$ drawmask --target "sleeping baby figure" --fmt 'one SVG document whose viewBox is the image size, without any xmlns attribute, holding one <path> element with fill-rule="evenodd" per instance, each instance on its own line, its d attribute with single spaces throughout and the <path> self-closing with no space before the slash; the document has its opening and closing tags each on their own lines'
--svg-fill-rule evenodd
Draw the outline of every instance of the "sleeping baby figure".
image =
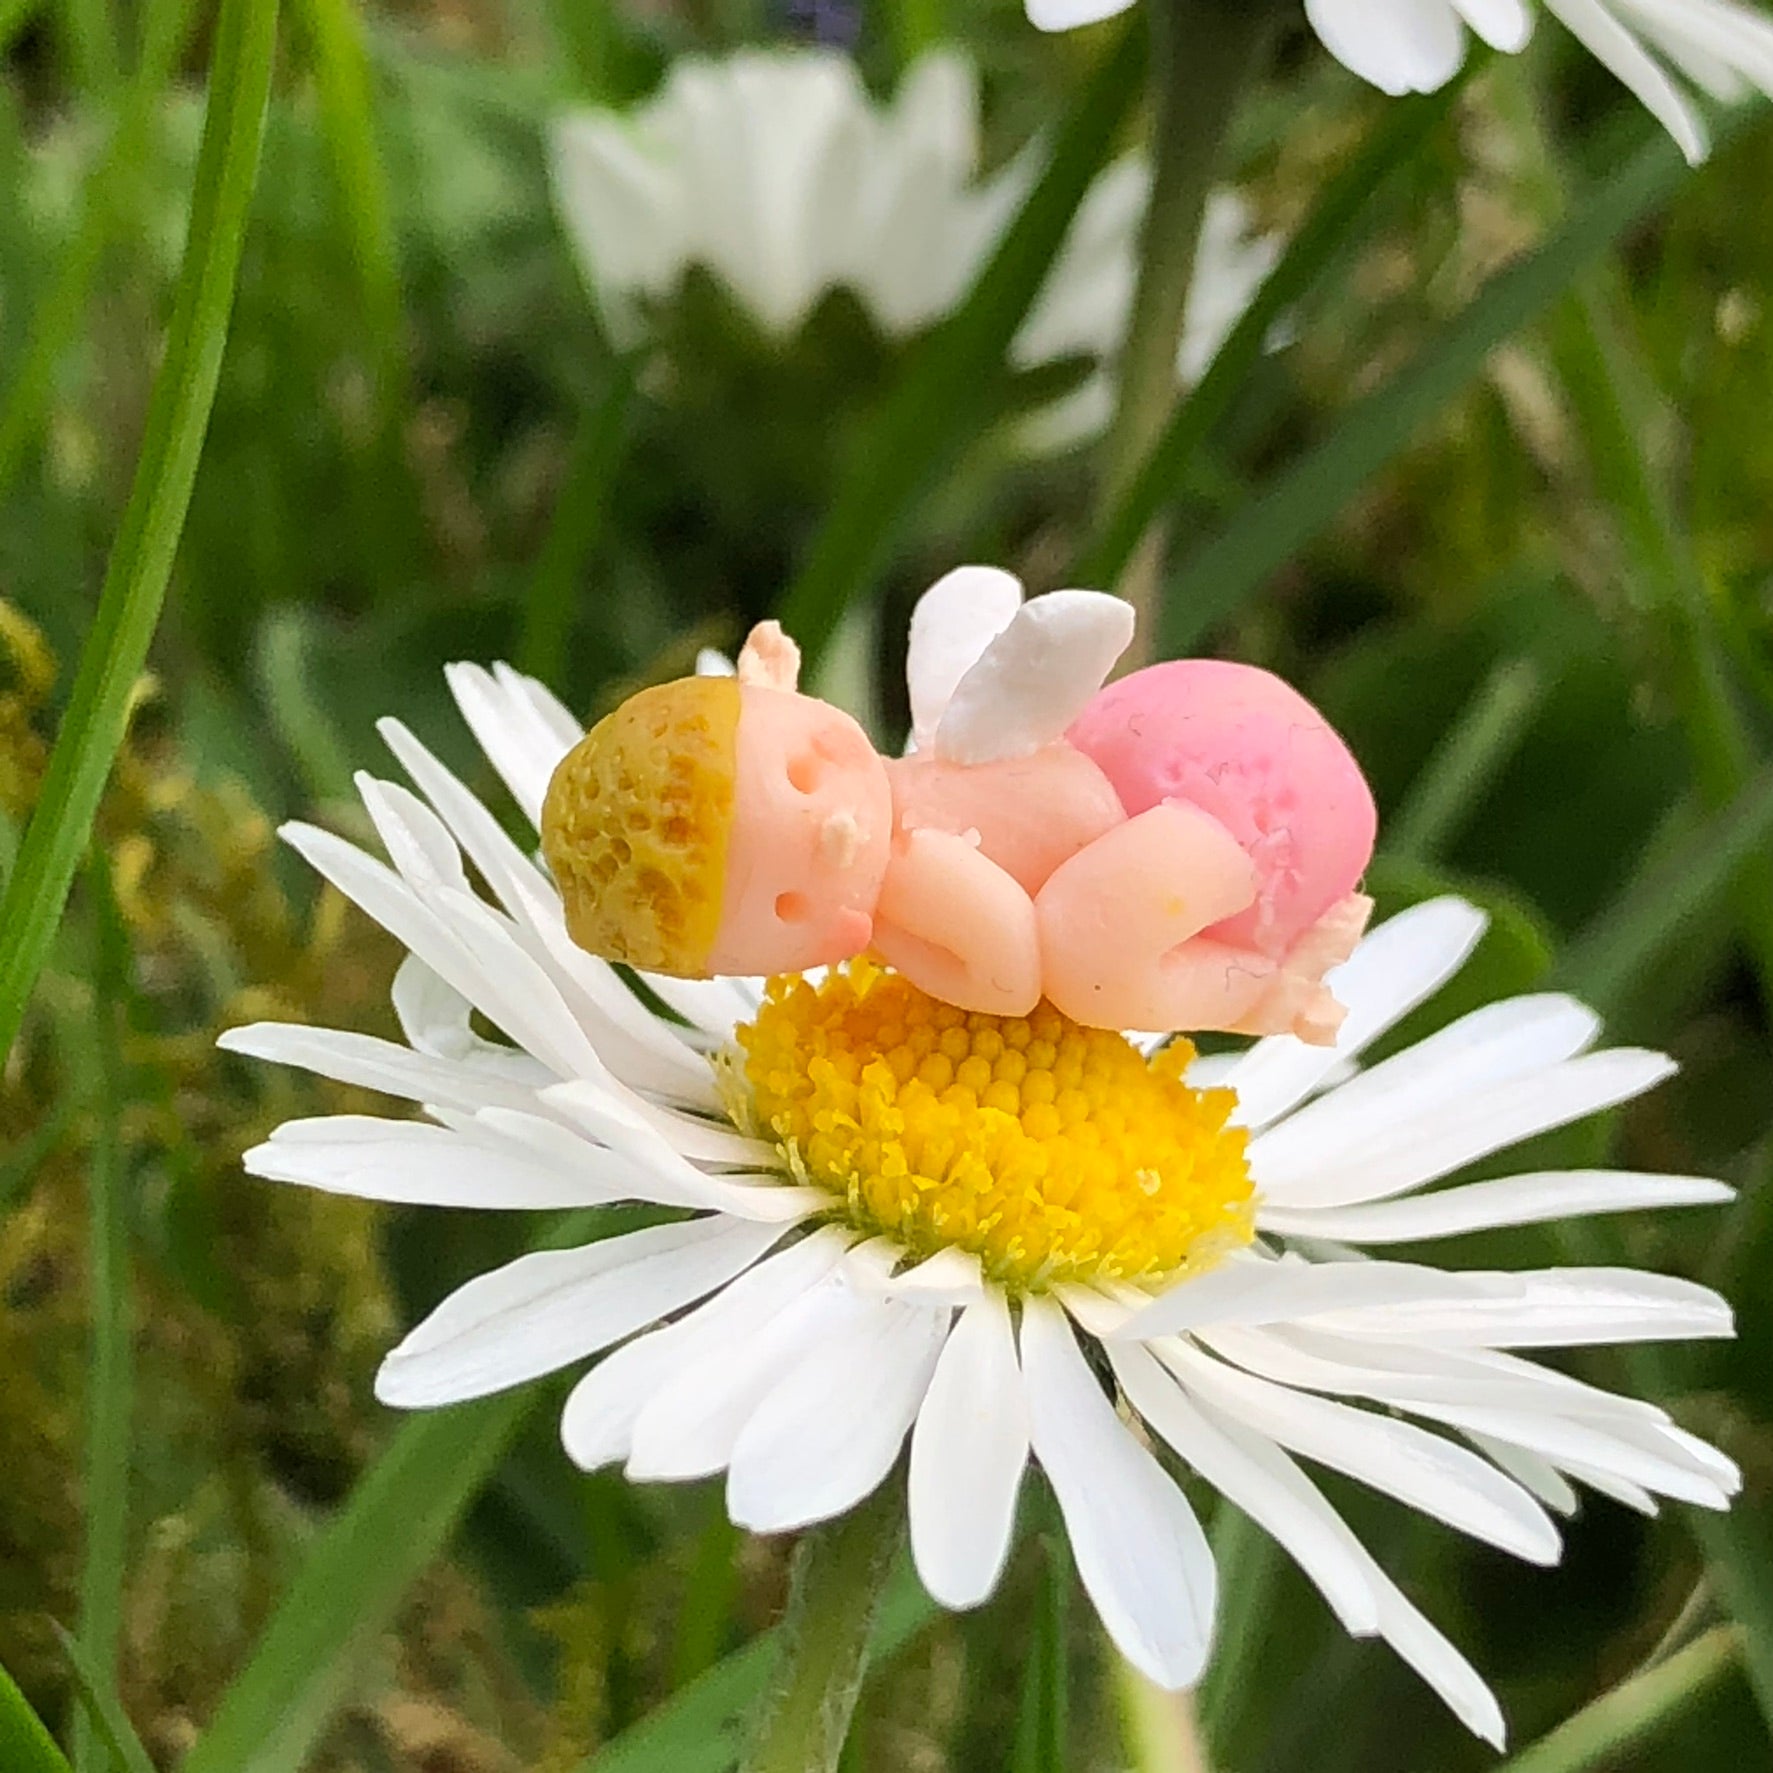
<svg viewBox="0 0 1773 1773">
<path fill-rule="evenodd" d="M 1104 684 L 1134 632 L 1131 606 L 1098 592 L 1058 591 L 1026 602 L 1009 574 L 964 567 L 929 589 L 910 628 L 913 746 L 903 758 L 883 759 L 849 715 L 798 690 L 798 651 L 772 622 L 753 630 L 732 676 L 698 676 L 642 690 L 593 728 L 557 767 L 543 807 L 542 840 L 575 942 L 602 957 L 681 978 L 797 972 L 871 952 L 931 996 L 968 1010 L 1019 1017 L 1044 998 L 1080 1024 L 1116 1029 L 1285 1033 L 1325 1045 L 1343 1015 L 1323 977 L 1353 949 L 1372 907 L 1356 889 L 1372 853 L 1377 819 L 1370 791 L 1347 746 L 1303 697 L 1267 671 L 1211 659 L 1161 663 Z"/>
</svg>

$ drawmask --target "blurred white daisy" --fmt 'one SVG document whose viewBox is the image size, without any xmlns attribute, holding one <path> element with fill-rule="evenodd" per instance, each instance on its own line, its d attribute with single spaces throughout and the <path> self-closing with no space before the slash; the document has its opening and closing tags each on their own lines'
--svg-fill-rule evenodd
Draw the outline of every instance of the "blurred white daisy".
<svg viewBox="0 0 1773 1773">
<path fill-rule="evenodd" d="M 1548 993 L 1499 1001 L 1374 1064 L 1372 1046 L 1461 967 L 1485 921 L 1458 898 L 1425 903 L 1380 925 L 1330 979 L 1349 1012 L 1334 1049 L 1269 1038 L 1230 1058 L 1067 1023 L 1046 1005 L 1024 1020 L 961 1014 L 869 965 L 770 983 L 649 979 L 658 1013 L 568 939 L 554 885 L 483 804 L 397 721 L 382 734 L 419 792 L 365 775 L 358 783 L 389 863 L 305 824 L 284 835 L 315 868 L 410 949 L 392 991 L 405 1042 L 277 1023 L 235 1029 L 223 1045 L 417 1103 L 422 1119 L 349 1115 L 290 1121 L 245 1157 L 253 1175 L 399 1203 L 522 1211 L 651 1202 L 668 1221 L 511 1261 L 450 1294 L 385 1360 L 376 1392 L 395 1407 L 434 1407 L 493 1393 L 602 1354 L 565 1403 L 565 1451 L 586 1470 L 621 1463 L 634 1480 L 725 1476 L 732 1520 L 758 1533 L 792 1531 L 843 1513 L 886 1482 L 907 1443 L 910 1544 L 928 1592 L 954 1609 L 982 1603 L 1004 1567 L 1024 1467 L 1037 1460 L 1059 1501 L 1082 1580 L 1115 1643 L 1153 1681 L 1182 1688 L 1203 1671 L 1215 1612 L 1214 1560 L 1168 1459 L 1213 1485 L 1286 1547 L 1350 1632 L 1387 1639 L 1475 1732 L 1500 1742 L 1503 1720 L 1484 1682 L 1361 1545 L 1298 1460 L 1339 1472 L 1532 1563 L 1553 1563 L 1579 1482 L 1648 1512 L 1662 1495 L 1720 1509 L 1739 1484 L 1733 1464 L 1654 1407 L 1535 1364 L 1516 1351 L 1731 1334 L 1725 1301 L 1694 1283 L 1616 1267 L 1453 1272 L 1368 1251 L 1574 1214 L 1717 1202 L 1730 1192 L 1714 1180 L 1602 1170 L 1546 1171 L 1431 1188 L 1468 1165 L 1646 1092 L 1674 1068 L 1647 1050 L 1596 1050 L 1598 1019 L 1573 998 Z M 454 666 L 448 676 L 462 714 L 530 822 L 580 726 L 546 689 L 504 667 Z M 946 647 L 913 693 L 926 715 L 953 693 L 960 657 Z"/>
<path fill-rule="evenodd" d="M 928 53 L 907 72 L 890 104 L 871 99 L 847 55 L 808 47 L 677 60 L 657 96 L 631 113 L 585 109 L 557 122 L 552 143 L 556 205 L 609 325 L 625 341 L 641 335 L 648 305 L 667 301 L 692 265 L 715 274 L 766 334 L 782 340 L 794 336 L 826 293 L 851 290 L 887 336 L 908 337 L 944 318 L 963 297 L 1010 222 L 1035 173 L 1031 157 L 981 179 L 976 74 L 956 52 Z M 1110 361 L 1126 329 L 1136 271 L 1136 240 L 1148 196 L 1150 172 L 1135 158 L 1110 167 L 1091 188 L 1011 355 L 1024 370 L 1076 355 Z M 1177 371 L 1195 378 L 1275 262 L 1275 242 L 1253 237 L 1242 199 L 1225 190 L 1211 202 Z M 1106 419 L 1112 400 L 1104 377 L 1043 424 L 1043 443 L 1073 442 Z"/>
<path fill-rule="evenodd" d="M 1539 0 L 1648 107 L 1674 138 L 1689 161 L 1701 161 L 1707 152 L 1707 130 L 1687 88 L 1696 87 L 1721 104 L 1737 103 L 1756 89 L 1773 97 L 1773 19 L 1739 0 Z M 1498 50 L 1514 54 L 1526 46 L 1534 23 L 1533 0 L 1304 0 L 1308 20 L 1327 48 L 1351 70 L 1389 94 L 1433 91 L 1452 79 L 1465 58 L 1468 29 Z M 1027 0 L 1028 16 L 1041 29 L 1065 30 L 1125 11 L 1133 0 Z"/>
</svg>

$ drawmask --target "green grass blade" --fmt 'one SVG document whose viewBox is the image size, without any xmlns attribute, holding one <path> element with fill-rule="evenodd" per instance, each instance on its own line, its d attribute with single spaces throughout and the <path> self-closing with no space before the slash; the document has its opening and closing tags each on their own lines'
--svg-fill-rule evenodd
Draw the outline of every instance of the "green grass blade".
<svg viewBox="0 0 1773 1773">
<path fill-rule="evenodd" d="M 1491 279 L 1471 304 L 1406 368 L 1344 415 L 1329 437 L 1269 483 L 1230 524 L 1186 559 L 1167 584 L 1161 615 L 1160 654 L 1182 655 L 1209 629 L 1258 591 L 1269 576 L 1324 530 L 1367 483 L 1405 449 L 1416 433 L 1475 377 L 1494 348 L 1543 315 L 1632 224 L 1655 209 L 1682 182 L 1687 170 L 1677 151 L 1659 133 L 1576 201 L 1569 219 L 1547 242 Z M 1741 112 L 1724 120 L 1723 128 L 1741 127 Z"/>
<path fill-rule="evenodd" d="M 1604 296 L 1585 289 L 1563 315 L 1556 331 L 1556 359 L 1605 506 L 1621 532 L 1629 572 L 1651 614 L 1701 792 L 1711 807 L 1722 807 L 1741 791 L 1757 763 L 1756 746 L 1736 697 L 1703 574 L 1674 510 L 1671 498 L 1643 445 L 1660 406 L 1648 369 Z M 1773 1006 L 1773 857 L 1744 854 L 1733 893 L 1738 925 L 1761 982 L 1763 1000 Z"/>
<path fill-rule="evenodd" d="M 0 1055 L 9 1050 L 56 928 L 110 768 L 125 733 L 131 695 L 155 627 L 188 506 L 219 373 L 262 137 L 276 37 L 277 0 L 223 0 L 216 31 L 208 109 L 196 174 L 189 235 L 162 361 L 154 383 L 135 479 L 109 563 L 103 590 L 38 802 L 0 905 Z"/>
<path fill-rule="evenodd" d="M 79 223 L 52 282 L 33 313 L 25 346 L 0 403 L 0 492 L 5 492 L 38 434 L 53 393 L 57 371 L 81 331 L 103 258 L 130 214 L 129 194 L 139 177 L 156 110 L 183 43 L 192 0 L 149 0 L 144 22 L 142 55 L 108 144 L 85 184 Z M 35 9 L 30 0 L 7 12 L 8 0 L 0 0 L 0 51 L 10 30 L 24 25 Z"/>
<path fill-rule="evenodd" d="M 1773 770 L 1764 771 L 1722 813 L 1712 816 L 1676 854 L 1661 860 L 1628 884 L 1614 905 L 1566 950 L 1556 969 L 1557 981 L 1605 1014 L 1615 1009 L 1634 982 L 1652 962 L 1687 934 L 1700 914 L 1721 899 L 1747 859 L 1762 853 L 1773 836 Z"/>
<path fill-rule="evenodd" d="M 4 1667 L 0 1665 L 0 1765 L 10 1773 L 70 1773 L 69 1765 L 41 1720 Z"/>
<path fill-rule="evenodd" d="M 1080 203 L 1112 146 L 1141 85 L 1146 39 L 1136 20 L 1095 70 L 1059 134 L 1045 170 L 960 308 L 924 344 L 917 358 L 881 406 L 780 610 L 781 620 L 813 664 L 830 640 L 846 607 L 869 583 L 916 498 L 951 464 L 991 405 L 986 392 L 999 378 L 1007 349 L 1040 289 Z"/>
<path fill-rule="evenodd" d="M 1229 409 L 1260 358 L 1275 324 L 1316 285 L 1330 263 L 1347 248 L 1351 226 L 1371 198 L 1445 118 L 1471 70 L 1469 66 L 1459 79 L 1435 93 L 1388 104 L 1361 150 L 1330 183 L 1223 343 L 1199 383 L 1177 407 L 1137 474 L 1088 540 L 1068 576 L 1068 583 L 1110 586 L 1121 576 L 1140 540 L 1163 505 L 1184 488 L 1201 447 Z"/>
<path fill-rule="evenodd" d="M 520 1391 L 407 1419 L 314 1546 L 246 1666 L 232 1683 L 204 1734 L 182 1763 L 182 1773 L 298 1773 L 358 1674 L 356 1648 L 388 1624 L 411 1583 L 442 1549 L 467 1505 L 501 1458 L 539 1393 L 528 1386 Z"/>
<path fill-rule="evenodd" d="M 88 871 L 96 913 L 92 1090 L 96 1134 L 88 1166 L 90 1360 L 87 1379 L 83 1554 L 78 1635 L 67 1650 L 90 1694 L 87 1710 L 76 1720 L 73 1760 L 77 1773 L 96 1773 L 110 1758 L 100 1739 L 109 1736 L 108 1711 L 115 1706 L 125 1564 L 131 1455 L 131 1301 L 129 1281 L 129 1213 L 120 1118 L 127 1091 L 122 1052 L 123 1010 L 130 961 L 128 942 L 103 853 L 95 849 Z"/>
<path fill-rule="evenodd" d="M 358 1675 L 358 1644 L 386 1628 L 410 1585 L 445 1545 L 467 1506 L 489 1478 L 542 1393 L 532 1385 L 478 1401 L 406 1418 L 342 1508 L 321 1532 L 246 1665 L 234 1679 L 204 1733 L 182 1763 L 181 1773 L 298 1773 Z M 565 1247 L 632 1228 L 632 1217 L 607 1211 L 564 1214 L 543 1228 L 532 1248 Z"/>
<path fill-rule="evenodd" d="M 722 1660 L 648 1716 L 612 1740 L 583 1764 L 580 1773 L 727 1773 L 738 1757 L 749 1712 L 768 1679 L 776 1647 L 776 1633 L 772 1630 Z M 869 1666 L 876 1667 L 906 1644 L 938 1612 L 905 1560 L 889 1581 L 870 1645 Z"/>
<path fill-rule="evenodd" d="M 634 390 L 634 365 L 616 365 L 608 388 L 584 416 L 556 502 L 555 512 L 526 593 L 515 658 L 516 667 L 551 684 L 560 685 L 570 648 L 574 615 L 580 601 L 583 574 L 604 527 L 612 484 L 629 442 Z"/>
<path fill-rule="evenodd" d="M 1713 1629 L 1664 1660 L 1634 1676 L 1597 1699 L 1550 1734 L 1500 1765 L 1496 1773 L 1584 1773 L 1590 1769 L 1624 1765 L 1621 1754 L 1642 1744 L 1706 1695 L 1736 1663 L 1739 1633 L 1728 1627 Z"/>
<path fill-rule="evenodd" d="M 317 90 L 320 120 L 333 166 L 351 258 L 360 278 L 379 408 L 385 419 L 398 409 L 408 381 L 404 307 L 392 205 L 377 136 L 374 93 L 362 17 L 352 0 L 296 0 L 295 12 L 308 46 Z"/>
<path fill-rule="evenodd" d="M 1427 761 L 1395 817 L 1388 824 L 1385 847 L 1390 856 L 1414 862 L 1432 861 L 1462 826 L 1485 790 L 1518 746 L 1547 687 L 1531 659 L 1511 659 L 1498 664 Z"/>
<path fill-rule="evenodd" d="M 90 1763 L 96 1767 L 112 1767 L 123 1773 L 157 1773 L 152 1762 L 117 1698 L 113 1680 L 95 1666 L 78 1641 L 57 1625 L 56 1630 L 73 1675 L 83 1710 L 82 1716 L 91 1722 L 94 1745 Z"/>
</svg>

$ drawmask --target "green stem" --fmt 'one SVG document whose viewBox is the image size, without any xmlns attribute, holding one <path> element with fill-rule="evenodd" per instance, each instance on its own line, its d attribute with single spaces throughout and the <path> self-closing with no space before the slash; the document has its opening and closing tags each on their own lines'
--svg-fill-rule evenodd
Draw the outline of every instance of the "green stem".
<svg viewBox="0 0 1773 1773">
<path fill-rule="evenodd" d="M 740 1773 L 829 1773 L 837 1766 L 863 1679 L 868 1642 L 886 1580 L 903 1538 L 903 1509 L 897 1484 L 890 1481 L 848 1515 L 807 1532 L 795 1553 L 787 1612 L 781 1630 L 782 1646 L 759 1710 Z"/>
<path fill-rule="evenodd" d="M 1152 190 L 1141 234 L 1139 269 L 1128 327 L 1120 358 L 1117 410 L 1106 442 L 1101 502 L 1105 511 L 1114 507 L 1136 479 L 1150 449 L 1164 430 L 1178 394 L 1176 364 L 1182 342 L 1201 229 L 1218 161 L 1240 94 L 1260 64 L 1274 11 L 1265 0 L 1150 0 L 1151 82 L 1155 106 Z M 1156 526 L 1134 553 L 1120 588 L 1147 617 L 1156 579 Z"/>
<path fill-rule="evenodd" d="M 84 1517 L 85 1540 L 81 1580 L 78 1645 L 101 1703 L 116 1693 L 127 1529 L 132 1375 L 128 1220 L 119 1109 L 126 1092 L 121 1049 L 124 987 L 128 964 L 127 942 L 103 853 L 95 848 L 89 875 L 95 903 L 96 945 L 92 1094 L 97 1127 L 88 1169 L 90 1364 L 87 1383 Z M 89 1712 L 83 1706 L 75 1717 L 73 1763 L 78 1773 L 95 1773 L 112 1759 Z"/>
<path fill-rule="evenodd" d="M 1113 1660 L 1113 1682 L 1120 1713 L 1125 1750 L 1132 1773 L 1209 1773 L 1210 1764 L 1204 1744 L 1195 1696 L 1189 1692 L 1164 1690 L 1117 1654 Z"/>
</svg>

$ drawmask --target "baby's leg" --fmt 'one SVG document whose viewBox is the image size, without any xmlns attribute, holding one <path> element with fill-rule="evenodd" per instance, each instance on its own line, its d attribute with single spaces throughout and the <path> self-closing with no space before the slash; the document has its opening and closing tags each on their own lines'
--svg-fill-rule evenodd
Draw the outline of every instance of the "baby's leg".
<svg viewBox="0 0 1773 1773">
<path fill-rule="evenodd" d="M 1290 1033 L 1311 1045 L 1332 1045 L 1347 1011 L 1323 982 L 1325 973 L 1348 958 L 1357 944 L 1374 906 L 1366 896 L 1352 893 L 1333 905 L 1315 924 L 1306 930 L 1285 957 L 1282 967 L 1260 999 L 1232 1031 L 1257 1035 Z"/>
<path fill-rule="evenodd" d="M 1199 931 L 1248 907 L 1255 895 L 1255 870 L 1246 853 L 1217 820 L 1184 802 L 1158 805 L 1110 830 L 1057 869 L 1036 898 L 1044 991 L 1054 1004 L 1073 1019 L 1093 1026 L 1158 1030 L 1227 1028 L 1252 1011 L 1276 973 L 1276 963 L 1256 953 L 1203 938 Z"/>
<path fill-rule="evenodd" d="M 875 914 L 873 945 L 883 958 L 923 991 L 966 1010 L 1021 1017 L 1034 1008 L 1041 995 L 1040 955 L 1033 904 L 1018 882 L 965 838 L 930 828 L 917 828 L 896 838 Z"/>
</svg>

